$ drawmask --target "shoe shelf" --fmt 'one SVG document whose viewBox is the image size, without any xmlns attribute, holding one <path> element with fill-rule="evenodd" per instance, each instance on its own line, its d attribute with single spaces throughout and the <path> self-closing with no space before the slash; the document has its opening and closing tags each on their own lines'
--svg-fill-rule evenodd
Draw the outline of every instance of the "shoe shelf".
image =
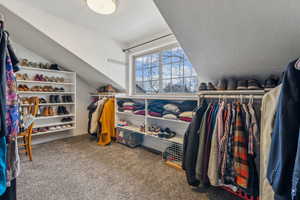
<svg viewBox="0 0 300 200">
<path fill-rule="evenodd" d="M 240 95 L 244 94 L 249 95 L 258 95 L 265 94 L 267 90 L 205 90 L 207 91 L 202 91 L 198 92 L 198 95 L 224 95 L 233 94 Z"/>
<path fill-rule="evenodd" d="M 75 92 L 46 92 L 32 91 L 19 91 L 16 93 L 21 94 L 75 94 Z"/>
<path fill-rule="evenodd" d="M 34 118 L 37 120 L 42 119 L 47 119 L 58 118 L 69 117 L 73 117 L 76 115 L 74 114 L 69 114 L 65 115 L 61 115 L 47 116 L 42 116 Z"/>
<path fill-rule="evenodd" d="M 36 136 L 32 143 L 38 142 L 39 143 L 50 141 L 61 136 L 66 135 L 72 136 L 75 128 L 76 128 L 76 73 L 68 71 L 44 69 L 32 67 L 24 67 L 23 65 L 18 73 L 30 78 L 26 78 L 17 80 L 18 86 L 25 85 L 29 88 L 45 88 L 45 91 L 19 91 L 17 92 L 22 102 L 19 107 L 27 114 L 30 104 L 22 99 L 28 99 L 29 102 L 31 97 L 37 97 L 43 100 L 39 105 L 39 113 L 35 120 L 34 128 L 37 128 L 39 132 L 33 133 L 32 136 Z M 37 75 L 42 75 L 43 77 L 56 78 L 56 81 L 51 81 L 47 79 L 43 81 L 38 79 L 34 80 Z M 64 100 L 64 96 L 70 96 L 72 100 Z M 68 121 L 62 121 L 63 118 L 72 118 Z M 57 88 L 62 90 L 58 90 L 51 92 L 49 92 Z M 64 107 L 65 112 L 60 109 L 60 107 Z M 52 87 L 52 90 L 46 88 L 47 86 Z M 50 133 L 60 132 L 56 134 L 50 134 Z M 54 96 L 57 96 L 57 99 L 54 100 Z M 67 125 L 71 127 L 64 127 Z M 39 135 L 44 135 L 40 137 Z"/>
<path fill-rule="evenodd" d="M 75 72 L 60 70 L 54 70 L 46 69 L 31 67 L 22 67 L 19 69 L 29 71 L 35 71 L 46 72 L 58 74 L 60 73 L 69 74 L 74 74 Z"/>
<path fill-rule="evenodd" d="M 66 105 L 74 105 L 75 103 L 74 102 L 70 103 L 66 103 L 68 102 L 64 103 L 42 103 L 38 105 L 41 106 L 51 106 Z M 21 104 L 22 107 L 30 106 L 30 104 Z"/>
<path fill-rule="evenodd" d="M 123 129 L 134 132 L 142 134 L 148 136 L 162 140 L 170 142 L 178 143 L 179 144 L 183 144 L 183 139 L 182 137 L 178 137 L 168 138 L 170 139 L 166 138 L 161 138 L 157 136 L 157 133 L 148 131 L 144 132 L 139 129 L 138 127 L 130 126 L 117 126 L 117 128 Z"/>
<path fill-rule="evenodd" d="M 38 84 L 42 84 L 57 85 L 74 85 L 74 83 L 64 82 L 54 82 L 40 81 L 24 80 L 17 80 L 17 83 L 27 83 Z"/>
<path fill-rule="evenodd" d="M 74 124 L 76 122 L 74 121 L 68 121 L 70 122 L 65 122 L 51 123 L 39 125 L 34 125 L 33 129 L 34 128 L 41 128 L 54 126 L 58 126 L 70 124 Z"/>
<path fill-rule="evenodd" d="M 32 136 L 45 135 L 51 133 L 62 132 L 72 130 L 76 128 L 74 127 L 70 127 L 72 128 L 64 128 L 53 130 L 51 130 L 43 132 L 37 132 L 32 134 Z"/>
<path fill-rule="evenodd" d="M 138 115 L 133 113 L 127 112 L 123 112 L 117 111 L 117 114 L 125 115 L 139 117 L 144 117 L 144 115 Z"/>
<path fill-rule="evenodd" d="M 160 120 L 173 122 L 178 123 L 189 125 L 191 123 L 189 122 L 183 121 L 181 120 L 171 119 L 160 117 L 155 117 L 148 115 L 148 118 L 151 119 Z"/>
</svg>

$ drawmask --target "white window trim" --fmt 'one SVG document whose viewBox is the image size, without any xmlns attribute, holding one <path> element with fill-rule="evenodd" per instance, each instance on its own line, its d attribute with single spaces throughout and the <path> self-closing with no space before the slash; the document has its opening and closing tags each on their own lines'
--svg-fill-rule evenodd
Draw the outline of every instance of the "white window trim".
<svg viewBox="0 0 300 200">
<path fill-rule="evenodd" d="M 179 43 L 177 42 L 169 42 L 171 43 L 166 43 L 161 45 L 155 46 L 157 47 L 150 48 L 143 50 L 135 52 L 129 55 L 129 79 L 128 77 L 129 83 L 129 95 L 136 95 L 135 90 L 135 81 L 136 83 L 135 76 L 135 67 L 134 60 L 135 62 L 135 57 L 143 56 L 144 55 L 151 54 L 151 53 L 174 47 L 180 47 Z M 165 94 L 161 94 L 155 94 L 158 96 L 165 96 Z"/>
</svg>

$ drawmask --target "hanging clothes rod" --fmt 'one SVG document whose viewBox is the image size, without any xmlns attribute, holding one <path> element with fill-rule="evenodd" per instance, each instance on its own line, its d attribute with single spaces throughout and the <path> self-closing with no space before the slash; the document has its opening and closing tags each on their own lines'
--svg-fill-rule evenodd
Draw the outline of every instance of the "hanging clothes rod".
<svg viewBox="0 0 300 200">
<path fill-rule="evenodd" d="M 263 95 L 201 95 L 198 97 L 203 98 L 208 98 L 223 99 L 252 99 L 250 98 L 257 99 L 262 99 L 263 97 Z"/>
<path fill-rule="evenodd" d="M 173 33 L 169 33 L 171 34 L 167 34 L 151 40 L 143 43 L 138 44 L 128 48 L 124 49 L 123 48 L 123 52 L 127 52 L 131 50 L 132 49 L 145 45 L 161 39 L 174 35 Z"/>
</svg>

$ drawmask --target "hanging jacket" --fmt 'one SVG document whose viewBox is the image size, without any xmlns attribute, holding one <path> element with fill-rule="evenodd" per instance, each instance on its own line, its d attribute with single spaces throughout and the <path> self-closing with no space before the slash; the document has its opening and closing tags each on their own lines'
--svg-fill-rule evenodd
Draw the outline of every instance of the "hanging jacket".
<svg viewBox="0 0 300 200">
<path fill-rule="evenodd" d="M 300 119 L 299 115 L 300 111 L 300 71 L 295 68 L 296 60 L 291 62 L 290 62 L 286 69 L 278 102 L 277 110 L 273 132 L 267 172 L 267 177 L 276 195 L 279 198 L 288 200 L 293 199 L 300 199 L 300 180 L 299 182 L 300 174 L 300 148 L 299 135 Z"/>
<path fill-rule="evenodd" d="M 184 136 L 183 153 L 183 159 L 182 168 L 185 170 L 187 178 L 188 183 L 193 186 L 198 186 L 199 184 L 199 180 L 197 180 L 195 175 L 197 174 L 195 172 L 197 157 L 199 142 L 199 135 L 198 133 L 200 125 L 203 115 L 207 108 L 207 103 L 204 101 L 201 106 L 196 112 L 195 116 L 194 116 L 192 121 L 189 125 L 186 131 Z"/>
<path fill-rule="evenodd" d="M 3 30 L 3 29 L 0 28 L 0 137 L 2 137 L 6 135 L 6 120 L 5 122 L 6 116 L 5 118 L 6 114 L 6 52 L 7 40 L 7 36 Z"/>
<path fill-rule="evenodd" d="M 88 117 L 88 132 L 89 134 L 94 136 L 98 134 L 96 133 L 97 134 L 90 132 L 90 130 L 92 120 L 92 116 L 95 111 L 97 107 L 97 102 L 92 102 L 87 108 L 88 112 L 89 110 Z"/>
<path fill-rule="evenodd" d="M 101 99 L 97 101 L 97 106 L 94 112 L 92 113 L 90 126 L 89 131 L 92 135 L 97 135 L 97 131 L 99 131 L 99 127 L 101 124 L 100 125 L 99 120 L 101 116 L 103 109 L 103 107 L 107 99 L 105 98 Z"/>
<path fill-rule="evenodd" d="M 271 142 L 271 135 L 273 128 L 275 118 L 276 108 L 279 96 L 281 89 L 281 85 L 273 89 L 264 95 L 262 102 L 261 111 L 261 121 L 260 144 L 260 184 L 259 182 L 260 188 L 259 190 L 260 194 L 260 199 L 263 200 L 267 200 L 274 199 L 274 193 L 271 186 L 268 181 L 266 176 L 269 154 Z"/>
<path fill-rule="evenodd" d="M 115 122 L 115 100 L 113 99 L 109 99 L 104 105 L 104 106 L 100 120 L 101 126 L 101 135 L 100 133 L 98 144 L 103 146 L 111 143 L 113 136 L 114 138 L 116 137 Z"/>
</svg>

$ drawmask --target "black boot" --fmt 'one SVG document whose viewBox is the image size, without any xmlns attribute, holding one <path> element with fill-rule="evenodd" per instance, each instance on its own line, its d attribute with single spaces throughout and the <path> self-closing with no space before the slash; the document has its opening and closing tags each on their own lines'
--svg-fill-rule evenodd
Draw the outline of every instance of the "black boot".
<svg viewBox="0 0 300 200">
<path fill-rule="evenodd" d="M 60 103 L 60 96 L 58 95 L 55 96 L 55 101 L 56 103 Z"/>
<path fill-rule="evenodd" d="M 50 95 L 50 103 L 55 103 L 55 96 L 54 95 Z"/>
<path fill-rule="evenodd" d="M 67 96 L 68 102 L 73 102 L 72 97 L 73 96 Z"/>
</svg>

